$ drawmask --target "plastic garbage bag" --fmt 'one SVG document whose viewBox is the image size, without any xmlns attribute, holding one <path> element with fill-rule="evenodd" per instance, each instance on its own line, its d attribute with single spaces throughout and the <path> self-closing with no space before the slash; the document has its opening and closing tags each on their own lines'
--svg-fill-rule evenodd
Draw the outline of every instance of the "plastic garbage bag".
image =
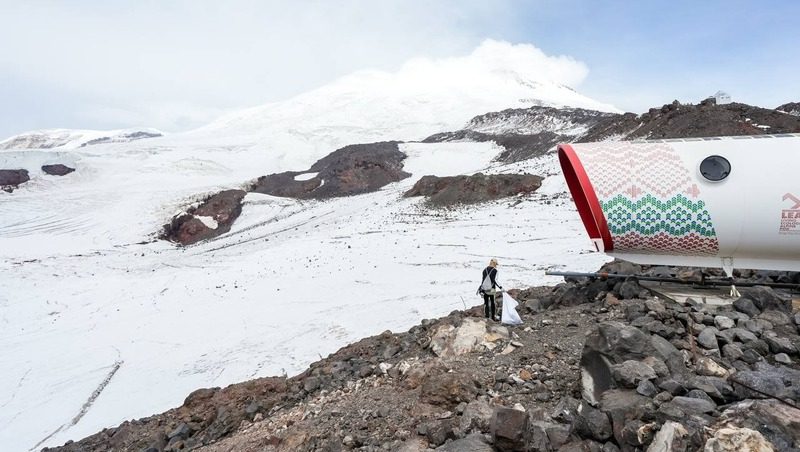
<svg viewBox="0 0 800 452">
<path fill-rule="evenodd" d="M 503 300 L 501 322 L 503 324 L 514 325 L 518 325 L 523 323 L 519 315 L 516 310 L 517 305 L 518 307 L 518 302 L 509 295 L 503 291 Z"/>
</svg>

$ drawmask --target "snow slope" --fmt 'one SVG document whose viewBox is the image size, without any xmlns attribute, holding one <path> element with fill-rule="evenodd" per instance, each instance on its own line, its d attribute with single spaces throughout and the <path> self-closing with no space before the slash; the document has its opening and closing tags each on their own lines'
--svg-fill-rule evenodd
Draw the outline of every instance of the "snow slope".
<svg viewBox="0 0 800 452">
<path fill-rule="evenodd" d="M 103 131 L 93 130 L 64 129 L 47 129 L 32 131 L 10 137 L 0 142 L 0 150 L 11 149 L 53 149 L 64 150 L 105 143 L 121 143 L 162 136 L 163 133 L 155 129 L 130 129 Z"/>
<path fill-rule="evenodd" d="M 555 156 L 508 165 L 490 163 L 500 150 L 490 143 L 404 143 L 405 169 L 414 176 L 375 193 L 325 201 L 299 201 L 249 194 L 233 230 L 217 239 L 181 249 L 151 238 L 176 210 L 216 190 L 235 187 L 265 173 L 304 169 L 341 145 L 391 139 L 420 139 L 432 133 L 458 129 L 475 115 L 508 107 L 552 104 L 605 108 L 554 81 L 575 62 L 552 66 L 535 48 L 489 42 L 467 57 L 439 61 L 417 60 L 394 74 L 363 72 L 290 100 L 234 114 L 195 131 L 148 140 L 81 147 L 71 151 L 14 149 L 0 151 L 0 168 L 27 168 L 32 178 L 12 194 L 0 193 L 0 442 L 6 451 L 26 451 L 78 439 L 106 427 L 180 405 L 187 394 L 200 387 L 220 386 L 254 377 L 299 372 L 310 363 L 352 341 L 387 330 L 404 330 L 422 320 L 481 302 L 474 294 L 479 272 L 492 256 L 500 260 L 500 280 L 508 287 L 558 282 L 543 275 L 546 269 L 596 270 L 606 257 L 588 252 L 588 241 L 559 175 L 547 178 L 540 192 L 530 197 L 441 212 L 424 209 L 421 198 L 405 199 L 400 195 L 423 175 L 526 171 L 542 175 L 557 174 Z M 67 163 L 77 171 L 62 177 L 43 175 L 38 168 L 44 163 Z"/>
</svg>

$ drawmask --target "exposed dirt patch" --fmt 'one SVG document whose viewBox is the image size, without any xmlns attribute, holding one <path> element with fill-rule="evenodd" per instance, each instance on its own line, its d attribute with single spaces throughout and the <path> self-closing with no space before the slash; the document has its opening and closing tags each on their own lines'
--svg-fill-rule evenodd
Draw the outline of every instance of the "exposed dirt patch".
<svg viewBox="0 0 800 452">
<path fill-rule="evenodd" d="M 225 190 L 209 197 L 201 202 L 199 206 L 190 209 L 186 212 L 173 218 L 169 224 L 164 226 L 163 238 L 183 245 L 187 245 L 218 236 L 229 231 L 234 221 L 241 214 L 242 202 L 246 192 L 242 190 Z"/>
<path fill-rule="evenodd" d="M 388 184 L 407 178 L 411 175 L 403 171 L 402 161 L 407 157 L 398 149 L 398 141 L 350 145 L 337 150 L 317 162 L 306 171 L 278 173 L 260 177 L 250 191 L 277 196 L 305 199 L 322 199 L 373 192 Z M 308 179 L 301 176 L 310 173 L 317 173 Z"/>
<path fill-rule="evenodd" d="M 55 164 L 51 165 L 44 165 L 41 167 L 42 171 L 49 175 L 62 176 L 70 173 L 75 171 L 75 169 L 62 164 Z"/>
<path fill-rule="evenodd" d="M 403 195 L 407 197 L 418 196 L 427 196 L 430 204 L 434 206 L 447 206 L 483 202 L 520 194 L 532 193 L 540 187 L 543 177 L 527 174 L 513 174 L 485 175 L 481 173 L 469 176 L 456 176 L 448 177 L 424 176 L 408 191 Z"/>
</svg>

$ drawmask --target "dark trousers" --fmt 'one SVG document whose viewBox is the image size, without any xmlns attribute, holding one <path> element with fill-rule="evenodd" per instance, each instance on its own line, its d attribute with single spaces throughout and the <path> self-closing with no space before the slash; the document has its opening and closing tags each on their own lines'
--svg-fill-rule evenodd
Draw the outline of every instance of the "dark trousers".
<svg viewBox="0 0 800 452">
<path fill-rule="evenodd" d="M 484 293 L 484 307 L 485 317 L 488 318 L 494 319 L 496 314 L 495 295 L 491 294 Z"/>
</svg>

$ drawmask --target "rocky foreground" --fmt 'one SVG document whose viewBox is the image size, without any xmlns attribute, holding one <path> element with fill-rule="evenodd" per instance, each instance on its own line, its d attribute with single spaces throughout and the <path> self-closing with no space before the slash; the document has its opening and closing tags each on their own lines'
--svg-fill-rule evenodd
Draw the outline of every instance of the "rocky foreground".
<svg viewBox="0 0 800 452">
<path fill-rule="evenodd" d="M 131 421 L 49 451 L 293 451 L 297 450 L 488 451 L 790 451 L 800 449 L 800 335 L 800 315 L 785 295 L 763 286 L 750 288 L 731 306 L 707 306 L 691 301 L 683 305 L 654 297 L 634 279 L 574 279 L 558 286 L 512 291 L 519 301 L 523 325 L 509 327 L 483 318 L 481 307 L 455 312 L 439 320 L 426 320 L 404 333 L 385 332 L 345 347 L 296 376 L 263 378 L 222 388 L 199 389 L 188 396 L 181 407 L 144 419 Z M 604 270 L 628 271 L 627 267 L 614 264 Z"/>
</svg>

